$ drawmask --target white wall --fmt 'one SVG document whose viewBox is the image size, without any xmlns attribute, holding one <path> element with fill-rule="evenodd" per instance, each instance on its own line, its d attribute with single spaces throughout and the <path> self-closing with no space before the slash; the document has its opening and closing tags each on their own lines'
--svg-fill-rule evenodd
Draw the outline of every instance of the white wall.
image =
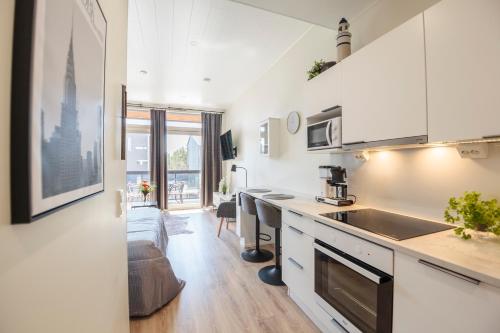
<svg viewBox="0 0 500 333">
<path fill-rule="evenodd" d="M 9 164 L 11 52 L 12 53 L 14 0 L 1 0 L 0 5 L 0 130 L 0 240 L 0 332 L 11 333 L 34 332 L 104 332 L 129 332 L 126 244 L 126 227 L 123 218 L 117 217 L 115 190 L 123 187 L 125 176 L 125 164 L 119 160 L 118 147 L 118 117 L 120 112 L 121 84 L 126 82 L 126 56 L 127 0 L 100 0 L 108 23 L 106 79 L 105 132 L 105 193 L 62 210 L 30 225 L 10 225 Z"/>
<path fill-rule="evenodd" d="M 462 160 L 453 148 L 435 148 L 374 153 L 371 160 L 365 163 L 357 162 L 351 154 L 337 155 L 307 154 L 305 127 L 303 123 L 297 135 L 290 135 L 286 130 L 286 117 L 290 111 L 300 111 L 304 123 L 303 102 L 303 93 L 306 77 L 305 73 L 315 59 L 335 59 L 335 32 L 314 26 L 302 39 L 297 42 L 281 60 L 243 95 L 237 101 L 226 115 L 226 127 L 232 129 L 235 142 L 239 150 L 239 156 L 235 163 L 248 168 L 250 186 L 263 185 L 276 186 L 312 195 L 319 195 L 320 185 L 317 169 L 319 165 L 342 165 L 348 169 L 351 193 L 358 195 L 360 203 L 370 206 L 438 220 L 442 219 L 443 211 L 450 196 L 459 195 L 466 190 L 482 191 L 487 197 L 500 197 L 500 147 L 492 145 L 490 158 L 486 160 Z M 353 34 L 353 51 L 422 11 L 437 1 L 413 1 L 381 0 L 353 20 L 351 26 Z M 272 159 L 258 155 L 258 138 L 257 123 L 268 117 L 281 117 L 280 157 Z M 244 186 L 244 173 L 239 171 L 232 178 L 233 186 Z"/>
</svg>

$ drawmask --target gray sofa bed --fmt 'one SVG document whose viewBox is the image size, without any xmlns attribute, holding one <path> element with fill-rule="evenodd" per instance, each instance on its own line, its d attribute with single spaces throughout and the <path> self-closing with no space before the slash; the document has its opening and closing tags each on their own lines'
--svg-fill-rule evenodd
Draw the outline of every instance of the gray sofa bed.
<svg viewBox="0 0 500 333">
<path fill-rule="evenodd" d="M 184 288 L 185 282 L 175 276 L 169 261 L 166 256 L 167 252 L 168 237 L 160 210 L 153 208 L 140 208 L 128 212 L 127 223 L 129 294 L 129 315 L 133 317 L 150 315 L 173 299 Z"/>
</svg>

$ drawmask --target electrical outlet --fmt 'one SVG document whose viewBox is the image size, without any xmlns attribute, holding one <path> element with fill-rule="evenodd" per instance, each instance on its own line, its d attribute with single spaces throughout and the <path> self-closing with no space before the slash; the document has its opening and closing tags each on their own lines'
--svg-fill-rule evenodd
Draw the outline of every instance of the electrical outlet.
<svg viewBox="0 0 500 333">
<path fill-rule="evenodd" d="M 359 152 L 355 153 L 354 157 L 358 160 L 363 161 L 368 161 L 370 159 L 370 155 L 368 151 L 361 151 L 363 152 Z"/>
<path fill-rule="evenodd" d="M 463 144 L 459 144 L 457 147 L 457 150 L 461 157 L 463 158 L 480 159 L 484 159 L 488 157 L 488 143 L 467 143 Z"/>
</svg>

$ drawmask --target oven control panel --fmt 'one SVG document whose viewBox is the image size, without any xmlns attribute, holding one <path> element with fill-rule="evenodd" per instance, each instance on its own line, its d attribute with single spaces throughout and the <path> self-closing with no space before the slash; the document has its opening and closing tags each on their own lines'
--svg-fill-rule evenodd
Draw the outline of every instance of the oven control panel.
<svg viewBox="0 0 500 333">
<path fill-rule="evenodd" d="M 368 241 L 331 227 L 319 221 L 315 221 L 315 238 L 351 256 L 364 262 L 369 265 L 378 269 L 392 276 L 394 271 L 393 262 L 394 255 L 393 250 L 386 248 Z"/>
</svg>

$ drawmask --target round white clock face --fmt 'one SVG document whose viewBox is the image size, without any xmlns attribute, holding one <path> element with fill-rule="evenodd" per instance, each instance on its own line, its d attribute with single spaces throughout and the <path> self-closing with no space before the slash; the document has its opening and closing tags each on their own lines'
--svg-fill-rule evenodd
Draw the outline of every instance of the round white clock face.
<svg viewBox="0 0 500 333">
<path fill-rule="evenodd" d="M 289 132 L 289 133 L 293 134 L 297 133 L 298 130 L 300 126 L 300 117 L 299 113 L 295 111 L 296 112 L 292 112 L 288 115 L 287 122 L 287 129 Z"/>
</svg>

